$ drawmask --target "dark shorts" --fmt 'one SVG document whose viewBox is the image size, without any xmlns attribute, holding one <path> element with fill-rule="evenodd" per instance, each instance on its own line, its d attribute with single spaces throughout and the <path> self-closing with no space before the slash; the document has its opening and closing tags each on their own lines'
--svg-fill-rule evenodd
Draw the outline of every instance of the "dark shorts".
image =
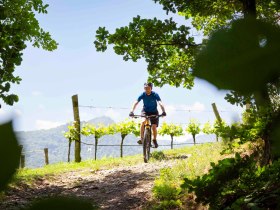
<svg viewBox="0 0 280 210">
<path fill-rule="evenodd" d="M 147 116 L 154 115 L 158 115 L 159 114 L 157 110 L 157 112 L 145 112 L 143 109 L 141 112 L 141 115 L 146 115 Z M 159 122 L 159 117 L 155 117 L 157 118 L 152 118 L 150 119 L 151 121 L 152 126 L 154 123 L 158 128 Z"/>
</svg>

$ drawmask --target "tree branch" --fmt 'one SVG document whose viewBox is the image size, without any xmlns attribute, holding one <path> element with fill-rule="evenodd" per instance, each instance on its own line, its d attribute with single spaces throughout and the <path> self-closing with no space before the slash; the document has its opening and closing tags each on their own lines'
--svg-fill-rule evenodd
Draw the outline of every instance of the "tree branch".
<svg viewBox="0 0 280 210">
<path fill-rule="evenodd" d="M 201 44 L 192 44 L 178 43 L 159 43 L 155 44 L 151 44 L 151 46 L 156 46 L 171 45 L 179 45 L 193 47 L 197 47 L 203 45 Z"/>
</svg>

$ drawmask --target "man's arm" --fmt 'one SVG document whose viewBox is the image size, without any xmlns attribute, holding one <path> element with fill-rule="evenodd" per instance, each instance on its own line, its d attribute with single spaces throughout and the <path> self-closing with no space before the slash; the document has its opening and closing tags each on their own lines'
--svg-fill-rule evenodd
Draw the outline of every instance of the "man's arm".
<svg viewBox="0 0 280 210">
<path fill-rule="evenodd" d="M 162 112 L 165 112 L 165 109 L 163 104 L 162 101 L 158 101 L 159 104 L 161 108 Z"/>
<path fill-rule="evenodd" d="M 140 101 L 135 101 L 132 107 L 131 112 L 134 113 L 134 111 L 136 108 L 139 102 Z"/>
</svg>

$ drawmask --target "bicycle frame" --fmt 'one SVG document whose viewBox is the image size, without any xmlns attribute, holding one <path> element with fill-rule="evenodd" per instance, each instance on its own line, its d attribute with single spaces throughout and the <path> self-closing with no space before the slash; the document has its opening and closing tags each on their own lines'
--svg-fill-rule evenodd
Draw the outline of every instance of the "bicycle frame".
<svg viewBox="0 0 280 210">
<path fill-rule="evenodd" d="M 152 131 L 151 126 L 152 128 L 151 120 L 149 119 L 157 117 L 161 117 L 163 115 L 148 115 L 150 116 L 142 115 L 135 115 L 132 117 L 136 118 L 143 117 L 145 118 L 144 127 L 144 131 L 143 146 L 143 150 L 144 162 L 147 163 L 150 157 L 150 154 L 151 140 Z"/>
</svg>

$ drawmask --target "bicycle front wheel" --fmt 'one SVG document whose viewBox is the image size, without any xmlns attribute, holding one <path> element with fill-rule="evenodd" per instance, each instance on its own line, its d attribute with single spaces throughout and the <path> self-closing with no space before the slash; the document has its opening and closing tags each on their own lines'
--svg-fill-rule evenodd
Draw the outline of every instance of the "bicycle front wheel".
<svg viewBox="0 0 280 210">
<path fill-rule="evenodd" d="M 143 146 L 143 150 L 144 162 L 147 163 L 150 157 L 150 153 L 151 139 L 151 130 L 147 128 L 146 128 L 144 132 Z"/>
</svg>

